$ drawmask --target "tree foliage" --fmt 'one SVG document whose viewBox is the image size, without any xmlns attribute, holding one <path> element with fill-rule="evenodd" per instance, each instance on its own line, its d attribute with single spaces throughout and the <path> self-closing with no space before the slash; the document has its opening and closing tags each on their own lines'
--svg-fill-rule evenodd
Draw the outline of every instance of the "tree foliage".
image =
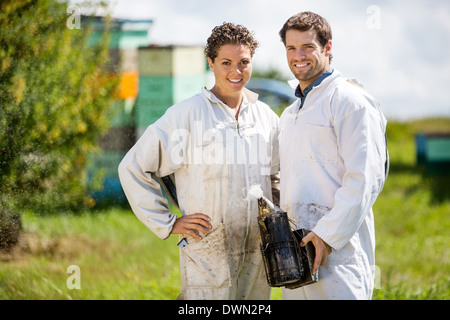
<svg viewBox="0 0 450 320">
<path fill-rule="evenodd" d="M 96 149 L 98 138 L 108 130 L 108 121 L 117 81 L 116 77 L 108 72 L 109 55 L 107 31 L 97 44 L 90 44 L 92 29 L 82 22 L 81 29 L 68 28 L 68 2 L 53 0 L 3 0 L 0 4 L 0 204 L 12 203 L 44 208 L 59 206 L 74 209 L 89 205 L 85 170 L 87 154 Z"/>
</svg>

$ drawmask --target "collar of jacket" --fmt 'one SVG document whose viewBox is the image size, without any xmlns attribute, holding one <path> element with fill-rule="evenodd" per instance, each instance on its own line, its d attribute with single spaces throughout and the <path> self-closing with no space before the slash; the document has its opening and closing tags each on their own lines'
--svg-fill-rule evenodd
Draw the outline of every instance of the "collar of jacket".
<svg viewBox="0 0 450 320">
<path fill-rule="evenodd" d="M 297 85 L 295 92 L 295 96 L 300 98 L 304 99 L 309 92 L 315 87 L 321 84 L 323 80 L 332 74 L 334 70 L 333 68 L 330 68 L 322 74 L 313 82 L 308 86 L 306 87 L 304 91 L 301 90 L 300 85 Z"/>
<path fill-rule="evenodd" d="M 334 68 L 330 68 L 327 70 L 322 74 L 313 82 L 309 85 L 302 91 L 299 84 L 297 86 L 295 92 L 295 96 L 301 99 L 301 103 L 299 107 L 300 110 L 302 108 L 307 95 L 315 87 L 319 86 L 322 82 L 324 80 L 328 77 L 334 72 Z"/>
</svg>

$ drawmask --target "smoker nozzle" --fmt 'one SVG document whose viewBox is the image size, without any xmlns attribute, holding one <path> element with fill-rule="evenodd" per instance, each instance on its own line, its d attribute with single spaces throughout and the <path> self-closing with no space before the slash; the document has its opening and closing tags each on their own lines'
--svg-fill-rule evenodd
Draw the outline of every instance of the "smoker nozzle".
<svg viewBox="0 0 450 320">
<path fill-rule="evenodd" d="M 261 196 L 258 200 L 259 214 L 261 215 L 268 214 L 274 212 L 283 212 L 279 207 L 274 204 L 264 196 Z"/>
</svg>

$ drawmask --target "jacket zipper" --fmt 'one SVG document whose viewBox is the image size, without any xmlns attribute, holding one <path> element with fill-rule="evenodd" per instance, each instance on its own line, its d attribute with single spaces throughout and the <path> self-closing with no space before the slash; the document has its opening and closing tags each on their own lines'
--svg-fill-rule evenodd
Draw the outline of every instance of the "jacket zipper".
<svg viewBox="0 0 450 320">
<path fill-rule="evenodd" d="M 307 97 L 306 95 L 303 99 L 299 98 L 300 102 L 300 104 L 296 113 L 295 122 L 297 121 L 298 117 L 299 114 L 302 109 L 304 104 Z M 314 90 L 314 87 L 313 87 L 309 93 L 313 90 Z"/>
<path fill-rule="evenodd" d="M 295 123 L 297 121 L 299 114 L 302 109 L 304 101 L 303 102 L 300 98 L 301 102 L 301 103 L 298 109 L 297 110 L 295 119 Z M 305 98 L 306 100 L 306 97 Z"/>
</svg>

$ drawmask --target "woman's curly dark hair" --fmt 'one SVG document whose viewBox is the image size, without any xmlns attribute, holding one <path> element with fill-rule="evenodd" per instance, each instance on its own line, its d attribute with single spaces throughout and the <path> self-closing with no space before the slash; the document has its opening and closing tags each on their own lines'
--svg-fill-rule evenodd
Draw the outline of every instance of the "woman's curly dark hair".
<svg viewBox="0 0 450 320">
<path fill-rule="evenodd" d="M 241 25 L 237 25 L 230 23 L 224 22 L 223 24 L 214 28 L 209 38 L 208 38 L 206 47 L 204 51 L 206 56 L 214 62 L 214 61 L 218 54 L 219 49 L 224 45 L 229 44 L 241 44 L 247 46 L 250 50 L 251 55 L 252 57 L 256 49 L 259 45 L 258 41 L 254 37 L 252 32 L 251 32 L 245 27 Z"/>
</svg>

